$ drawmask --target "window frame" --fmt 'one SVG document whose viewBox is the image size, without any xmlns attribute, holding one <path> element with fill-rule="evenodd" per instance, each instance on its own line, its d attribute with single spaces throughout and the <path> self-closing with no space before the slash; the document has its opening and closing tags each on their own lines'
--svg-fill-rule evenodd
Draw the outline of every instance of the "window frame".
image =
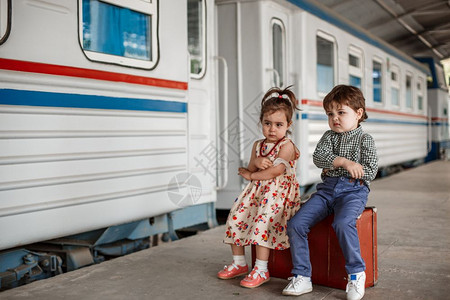
<svg viewBox="0 0 450 300">
<path fill-rule="evenodd" d="M 326 96 L 328 92 L 330 92 L 332 88 L 336 85 L 337 81 L 338 68 L 337 57 L 338 53 L 337 52 L 337 42 L 335 37 L 334 36 L 319 30 L 319 31 L 316 32 L 316 65 L 315 69 L 316 73 L 316 91 L 318 95 L 322 97 Z M 331 85 L 331 89 L 327 92 L 319 91 L 318 78 L 318 51 L 317 44 L 318 38 L 320 38 L 332 43 L 333 47 L 333 81 Z"/>
<path fill-rule="evenodd" d="M 360 80 L 360 87 L 357 87 L 364 93 L 365 82 L 364 73 L 364 53 L 362 49 L 352 45 L 350 45 L 348 51 L 348 65 L 349 85 L 350 83 L 350 76 L 358 77 Z M 359 59 L 359 66 L 357 67 L 350 64 L 350 56 L 353 56 Z"/>
<path fill-rule="evenodd" d="M 11 28 L 11 19 L 12 9 L 11 0 L 0 0 L 0 45 L 4 43 L 8 38 L 10 34 Z"/>
<path fill-rule="evenodd" d="M 405 75 L 405 81 L 404 79 L 405 85 L 405 108 L 412 111 L 414 108 L 414 79 L 413 74 L 409 71 L 407 71 Z M 408 104 L 408 88 L 407 83 L 408 77 L 410 80 L 410 107 Z"/>
<path fill-rule="evenodd" d="M 416 91 L 417 105 L 417 109 L 419 112 L 423 112 L 424 110 L 424 88 L 426 85 L 425 81 L 422 77 L 418 77 L 416 83 Z M 421 97 L 421 101 L 419 101 L 419 97 Z M 420 106 L 421 103 L 421 108 Z"/>
<path fill-rule="evenodd" d="M 438 88 L 442 89 L 447 90 L 447 86 L 446 84 L 444 68 L 443 68 L 442 64 L 435 61 L 434 64 L 435 73 L 436 77 L 436 84 Z"/>
<path fill-rule="evenodd" d="M 272 70 L 276 70 L 279 77 L 279 81 L 277 84 L 274 79 L 274 84 L 280 87 L 284 85 L 286 77 L 286 57 L 287 59 L 286 51 L 287 47 L 286 46 L 286 28 L 282 20 L 278 18 L 272 18 L 270 22 L 271 42 L 271 52 Z M 282 69 L 281 75 L 279 70 L 275 68 L 275 59 L 274 38 L 274 33 L 275 35 L 274 27 L 278 25 L 281 29 L 281 40 L 282 38 L 281 47 L 282 59 L 281 63 Z"/>
<path fill-rule="evenodd" d="M 139 59 L 91 51 L 83 48 L 83 0 L 78 0 L 78 29 L 79 41 L 81 49 L 88 60 L 92 61 L 112 64 L 142 69 L 151 70 L 155 68 L 159 61 L 159 26 L 159 16 L 158 0 L 128 0 L 125 2 L 121 0 L 99 0 L 99 1 L 107 4 L 125 8 L 150 16 L 151 24 L 150 22 L 151 47 L 152 59 L 147 61 Z"/>
<path fill-rule="evenodd" d="M 398 65 L 393 64 L 389 73 L 390 75 L 391 98 L 390 105 L 393 107 L 400 108 L 401 106 L 401 88 L 400 79 L 401 75 L 400 73 L 400 69 Z M 393 103 L 393 100 L 392 91 L 394 88 L 397 89 L 398 93 L 398 99 L 397 97 L 398 102 L 397 104 Z M 395 81 L 392 77 L 394 73 L 396 78 Z"/>
<path fill-rule="evenodd" d="M 377 56 L 373 56 L 371 62 L 372 60 L 372 95 L 373 103 L 376 105 L 384 105 L 386 102 L 386 97 L 385 93 L 386 89 L 385 85 L 386 77 L 384 74 L 385 68 L 385 66 L 382 59 L 381 58 Z M 380 101 L 375 101 L 374 98 L 374 78 L 373 74 L 374 70 L 374 62 L 378 63 L 381 67 L 380 74 L 381 74 L 380 85 Z"/>
<path fill-rule="evenodd" d="M 206 72 L 207 66 L 207 40 L 206 42 L 207 36 L 207 31 L 206 8 L 207 10 L 206 2 L 205 0 L 201 0 L 202 2 L 202 14 L 201 19 L 202 25 L 202 46 L 201 44 L 202 54 L 203 66 L 202 70 L 198 73 L 192 73 L 191 70 L 192 56 L 188 48 L 189 56 L 190 56 L 189 61 L 189 73 L 191 78 L 195 79 L 199 79 L 203 78 Z M 189 38 L 189 34 L 188 32 L 188 36 Z M 189 47 L 189 43 L 188 41 L 188 45 Z"/>
</svg>

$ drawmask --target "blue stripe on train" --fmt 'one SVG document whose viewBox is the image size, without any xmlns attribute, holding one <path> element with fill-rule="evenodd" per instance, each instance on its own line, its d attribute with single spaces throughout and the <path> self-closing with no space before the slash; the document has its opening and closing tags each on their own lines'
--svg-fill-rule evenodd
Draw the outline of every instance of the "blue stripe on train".
<svg viewBox="0 0 450 300">
<path fill-rule="evenodd" d="M 0 105 L 17 105 L 34 106 L 57 107 L 85 108 L 94 109 L 122 110 L 145 111 L 155 111 L 168 112 L 187 113 L 187 103 L 182 102 L 146 99 L 115 97 L 92 95 L 46 92 L 24 90 L 0 89 Z"/>
</svg>

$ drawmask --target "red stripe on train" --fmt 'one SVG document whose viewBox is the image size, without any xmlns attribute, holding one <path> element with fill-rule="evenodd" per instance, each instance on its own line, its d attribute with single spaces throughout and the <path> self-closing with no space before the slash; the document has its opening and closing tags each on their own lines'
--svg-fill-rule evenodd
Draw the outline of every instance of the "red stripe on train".
<svg viewBox="0 0 450 300">
<path fill-rule="evenodd" d="M 367 108 L 367 111 L 370 112 L 380 113 L 397 115 L 411 117 L 426 119 L 427 119 L 427 116 L 420 115 L 400 112 L 386 110 L 371 108 Z M 316 100 L 302 99 L 301 102 L 304 105 L 317 106 L 322 107 L 322 101 Z"/>
<path fill-rule="evenodd" d="M 82 68 L 58 65 L 33 62 L 8 59 L 4 59 L 0 58 L 0 69 L 16 71 L 37 73 L 55 75 L 85 78 L 108 81 L 121 82 L 144 85 L 168 88 L 184 90 L 187 90 L 188 86 L 187 82 L 176 81 L 146 77 L 132 75 L 98 70 L 86 69 Z"/>
<path fill-rule="evenodd" d="M 434 121 L 441 121 L 446 122 L 450 119 L 446 118 L 436 117 L 432 117 L 431 120 Z"/>
</svg>

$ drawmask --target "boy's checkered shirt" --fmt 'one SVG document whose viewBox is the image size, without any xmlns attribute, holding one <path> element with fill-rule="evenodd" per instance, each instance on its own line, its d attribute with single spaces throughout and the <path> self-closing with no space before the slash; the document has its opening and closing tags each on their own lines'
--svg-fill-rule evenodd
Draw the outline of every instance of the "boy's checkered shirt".
<svg viewBox="0 0 450 300">
<path fill-rule="evenodd" d="M 368 187 L 370 183 L 375 177 L 378 169 L 378 158 L 376 152 L 375 143 L 372 137 L 368 134 L 363 132 L 362 127 L 358 126 L 357 128 L 351 131 L 342 133 L 337 133 L 331 130 L 326 131 L 318 143 L 313 154 L 313 160 L 315 165 L 320 168 L 330 170 L 325 175 L 331 177 L 351 177 L 350 173 L 342 167 L 336 168 L 333 167 L 333 162 L 336 157 L 343 157 L 353 161 L 358 162 L 363 166 L 364 174 L 362 179 Z"/>
</svg>

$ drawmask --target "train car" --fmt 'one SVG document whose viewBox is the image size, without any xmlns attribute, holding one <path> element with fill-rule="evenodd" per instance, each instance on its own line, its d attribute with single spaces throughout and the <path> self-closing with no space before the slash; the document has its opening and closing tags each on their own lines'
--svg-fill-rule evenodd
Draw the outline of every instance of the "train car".
<svg viewBox="0 0 450 300">
<path fill-rule="evenodd" d="M 230 75 L 228 104 L 230 111 L 227 123 L 236 128 L 234 138 L 230 137 L 230 167 L 229 184 L 218 194 L 217 209 L 228 209 L 242 188 L 243 180 L 233 173 L 236 168 L 249 162 L 252 141 L 262 137 L 258 122 L 258 110 L 263 92 L 272 86 L 292 86 L 300 102 L 301 111 L 294 122 L 293 138 L 302 153 L 298 167 L 298 176 L 303 193 L 320 181 L 320 170 L 313 164 L 312 153 L 322 134 L 328 129 L 327 118 L 322 107 L 322 98 L 337 84 L 349 84 L 359 87 L 365 95 L 369 119 L 362 124 L 364 129 L 374 137 L 377 146 L 380 170 L 393 165 L 422 160 L 427 156 L 428 123 L 427 118 L 427 69 L 419 62 L 395 49 L 363 30 L 346 21 L 326 8 L 307 1 L 216 1 L 218 13 L 218 54 L 231 62 L 229 68 L 234 77 Z"/>
<path fill-rule="evenodd" d="M 216 168 L 216 155 L 209 152 L 217 145 L 216 106 L 216 59 L 205 52 L 214 53 L 213 35 L 214 19 L 205 17 L 213 15 L 214 6 L 212 1 L 176 1 L 126 0 L 47 0 L 0 0 L 0 242 L 2 283 L 11 286 L 43 276 L 44 267 L 53 273 L 73 269 L 101 260 L 103 255 L 116 255 L 122 251 L 130 252 L 138 240 L 167 231 L 174 239 L 176 229 L 199 224 L 215 225 L 216 175 L 208 171 Z M 9 249 L 51 239 L 51 245 L 20 248 L 16 255 Z M 124 241 L 123 246 L 105 247 L 119 240 Z M 56 255 L 40 256 L 35 253 L 51 253 Z M 149 242 L 143 242 L 137 248 L 147 247 Z M 83 238 L 80 233 L 90 232 Z M 18 276 L 14 270 L 22 269 Z"/>
<path fill-rule="evenodd" d="M 417 60 L 425 64 L 429 70 L 429 74 L 427 78 L 429 110 L 428 113 L 431 124 L 429 139 L 429 152 L 425 160 L 428 161 L 439 159 L 450 159 L 450 144 L 449 121 L 448 113 L 449 113 L 450 98 L 446 84 L 444 70 L 442 64 L 429 57 L 418 57 Z"/>
</svg>

